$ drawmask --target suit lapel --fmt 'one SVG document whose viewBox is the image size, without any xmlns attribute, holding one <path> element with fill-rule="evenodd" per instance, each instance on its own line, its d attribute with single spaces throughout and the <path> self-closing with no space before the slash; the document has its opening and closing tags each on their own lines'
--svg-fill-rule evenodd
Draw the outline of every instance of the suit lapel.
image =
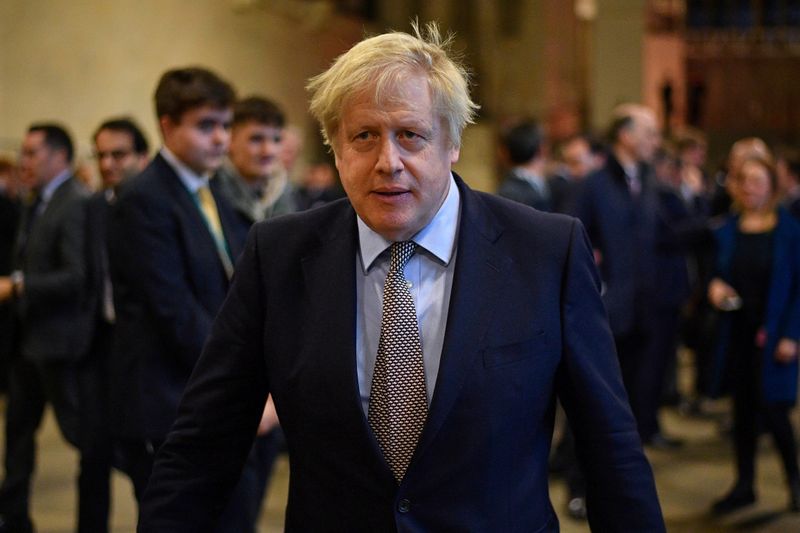
<svg viewBox="0 0 800 533">
<path fill-rule="evenodd" d="M 305 295 L 309 310 L 305 325 L 307 333 L 305 337 L 310 344 L 306 352 L 317 358 L 318 371 L 324 373 L 330 396 L 342 402 L 343 427 L 361 428 L 365 438 L 369 439 L 369 430 L 361 408 L 356 367 L 356 291 L 355 274 L 357 251 L 357 235 L 354 211 L 349 206 L 338 222 L 320 230 L 320 244 L 301 259 L 306 288 Z"/>
<path fill-rule="evenodd" d="M 65 181 L 54 191 L 52 196 L 44 207 L 44 211 L 36 217 L 32 224 L 25 244 L 26 250 L 26 255 L 29 255 L 31 243 L 40 243 L 48 241 L 42 236 L 48 226 L 48 220 L 55 217 L 62 201 L 70 192 L 71 188 L 75 186 L 73 182 L 74 178 L 70 177 Z M 23 223 L 28 224 L 27 219 Z M 33 213 L 28 213 L 29 217 Z"/>
<path fill-rule="evenodd" d="M 218 256 L 216 243 L 209 230 L 202 213 L 189 192 L 175 171 L 159 153 L 154 160 L 154 163 L 162 167 L 157 171 L 159 175 L 164 177 L 163 182 L 175 200 L 176 207 L 185 215 L 185 219 L 190 226 L 187 230 L 187 236 L 191 243 L 203 243 L 203 249 L 207 252 L 201 252 L 194 245 L 189 248 L 188 253 L 197 253 L 205 257 L 209 257 L 213 254 L 215 261 L 224 277 L 225 275 L 224 268 Z"/>
<path fill-rule="evenodd" d="M 496 302 L 497 286 L 501 281 L 509 259 L 497 250 L 495 243 L 503 230 L 487 210 L 479 196 L 465 186 L 457 176 L 462 202 L 455 269 L 444 342 L 435 390 L 427 421 L 415 454 L 419 457 L 434 439 L 459 395 L 467 375 L 474 364 L 485 339 Z"/>
</svg>

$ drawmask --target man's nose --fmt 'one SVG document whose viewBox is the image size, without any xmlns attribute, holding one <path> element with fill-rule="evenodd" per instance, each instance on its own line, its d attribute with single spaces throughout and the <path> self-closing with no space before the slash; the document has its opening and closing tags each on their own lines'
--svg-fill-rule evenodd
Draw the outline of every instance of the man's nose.
<svg viewBox="0 0 800 533">
<path fill-rule="evenodd" d="M 111 169 L 113 164 L 113 158 L 111 154 L 104 154 L 99 157 L 98 162 L 99 169 L 101 172 L 105 172 Z"/>
<path fill-rule="evenodd" d="M 280 153 L 281 149 L 281 144 L 271 141 L 265 141 L 262 146 L 262 150 L 265 155 L 272 156 L 276 156 Z"/>
<path fill-rule="evenodd" d="M 381 137 L 377 164 L 376 169 L 380 172 L 389 175 L 393 175 L 399 171 L 402 170 L 403 166 L 399 150 L 393 138 L 387 136 L 382 138 Z"/>
<path fill-rule="evenodd" d="M 223 125 L 218 125 L 214 128 L 213 137 L 213 141 L 217 144 L 226 144 L 229 142 L 230 134 L 230 130 Z"/>
</svg>

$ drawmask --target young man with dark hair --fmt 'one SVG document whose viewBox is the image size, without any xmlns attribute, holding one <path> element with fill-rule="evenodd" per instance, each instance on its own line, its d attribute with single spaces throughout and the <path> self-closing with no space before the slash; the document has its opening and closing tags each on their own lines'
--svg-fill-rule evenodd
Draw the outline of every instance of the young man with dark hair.
<svg viewBox="0 0 800 533">
<path fill-rule="evenodd" d="M 540 126 L 535 121 L 525 121 L 513 127 L 503 135 L 501 148 L 508 162 L 512 167 L 505 177 L 498 190 L 499 195 L 543 211 L 551 211 L 553 207 L 549 186 L 544 174 L 546 159 L 544 151 L 544 144 L 545 140 Z"/>
<path fill-rule="evenodd" d="M 0 302 L 11 301 L 14 308 L 15 323 L 6 420 L 5 475 L 0 491 L 0 532 L 23 532 L 34 531 L 29 512 L 30 486 L 35 462 L 35 437 L 47 402 L 53 406 L 61 432 L 70 443 L 78 445 L 78 423 L 76 393 L 74 385 L 74 364 L 88 349 L 88 300 L 86 290 L 85 240 L 85 201 L 88 194 L 71 174 L 73 145 L 68 133 L 60 125 L 47 123 L 30 126 L 22 144 L 20 162 L 22 179 L 33 187 L 33 199 L 24 208 L 16 241 L 11 276 L 0 276 Z M 84 499 L 88 495 L 81 492 L 78 497 Z"/>
<path fill-rule="evenodd" d="M 123 451 L 123 469 L 131 475 L 137 497 L 141 496 L 150 475 L 153 457 L 163 441 L 177 413 L 178 402 L 208 334 L 213 316 L 223 301 L 232 275 L 232 266 L 241 249 L 247 229 L 225 202 L 214 180 L 208 180 L 222 163 L 229 147 L 234 89 L 225 81 L 204 68 L 171 69 L 162 76 L 154 95 L 163 146 L 142 173 L 124 182 L 119 188 L 118 198 L 109 218 L 109 260 L 114 293 L 115 327 L 111 375 L 112 430 Z"/>
<path fill-rule="evenodd" d="M 285 120 L 283 112 L 276 104 L 265 98 L 252 96 L 235 103 L 234 109 L 229 159 L 217 173 L 221 189 L 239 214 L 250 224 L 274 216 L 297 211 L 294 186 L 290 182 L 287 173 L 280 161 Z"/>
</svg>

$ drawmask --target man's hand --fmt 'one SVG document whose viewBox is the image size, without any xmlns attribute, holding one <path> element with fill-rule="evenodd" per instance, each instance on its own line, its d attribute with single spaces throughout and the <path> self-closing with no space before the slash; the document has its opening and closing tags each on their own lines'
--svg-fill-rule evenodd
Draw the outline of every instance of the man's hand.
<svg viewBox="0 0 800 533">
<path fill-rule="evenodd" d="M 267 400 L 257 432 L 257 436 L 262 436 L 267 434 L 274 428 L 279 425 L 279 421 L 271 394 L 269 395 Z"/>
<path fill-rule="evenodd" d="M 8 300 L 12 297 L 13 293 L 13 284 L 9 276 L 0 276 L 0 302 L 4 302 Z"/>
<path fill-rule="evenodd" d="M 798 344 L 795 340 L 787 338 L 782 338 L 779 342 L 774 355 L 775 359 L 780 363 L 788 364 L 796 359 L 798 354 Z"/>
</svg>

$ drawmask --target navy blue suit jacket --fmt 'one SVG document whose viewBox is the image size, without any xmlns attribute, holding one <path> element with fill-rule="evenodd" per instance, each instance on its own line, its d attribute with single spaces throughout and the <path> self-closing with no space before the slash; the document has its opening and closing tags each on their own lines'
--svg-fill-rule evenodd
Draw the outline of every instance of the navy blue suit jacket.
<svg viewBox="0 0 800 533">
<path fill-rule="evenodd" d="M 637 320 L 643 317 L 642 311 L 651 306 L 656 280 L 657 197 L 646 165 L 640 165 L 639 172 L 642 187 L 638 197 L 633 197 L 629 191 L 624 171 L 615 158 L 609 154 L 606 167 L 589 176 L 584 183 L 575 207 L 575 213 L 584 224 L 593 246 L 600 251 L 602 257 L 599 267 L 604 288 L 603 299 L 607 307 L 611 326 L 615 335 L 626 335 L 634 328 Z"/>
<path fill-rule="evenodd" d="M 599 531 L 663 531 L 664 527 L 652 477 L 623 388 L 588 242 L 577 219 L 545 214 L 502 198 L 472 191 L 458 179 L 462 199 L 456 264 L 441 364 L 426 424 L 406 475 L 398 487 L 378 447 L 360 403 L 355 355 L 357 230 L 355 213 L 346 199 L 305 213 L 279 217 L 253 227 L 229 294 L 182 401 L 178 420 L 161 450 L 141 509 L 140 532 L 206 531 L 224 503 L 224 494 L 236 481 L 255 432 L 266 395 L 272 392 L 289 448 L 291 475 L 286 520 L 286 531 L 407 532 L 439 531 L 512 532 L 556 531 L 559 527 L 548 496 L 548 459 L 557 393 L 571 418 L 587 478 L 590 522 Z"/>
<path fill-rule="evenodd" d="M 229 284 L 214 241 L 195 202 L 175 172 L 158 154 L 141 174 L 124 182 L 112 212 L 109 227 L 109 254 L 117 319 L 112 364 L 112 403 L 116 433 L 125 438 L 163 440 L 176 416 L 178 403 L 210 330 L 212 321 L 223 301 Z M 226 239 L 235 258 L 241 251 L 247 228 L 225 203 L 212 180 L 211 184 Z"/>
</svg>

